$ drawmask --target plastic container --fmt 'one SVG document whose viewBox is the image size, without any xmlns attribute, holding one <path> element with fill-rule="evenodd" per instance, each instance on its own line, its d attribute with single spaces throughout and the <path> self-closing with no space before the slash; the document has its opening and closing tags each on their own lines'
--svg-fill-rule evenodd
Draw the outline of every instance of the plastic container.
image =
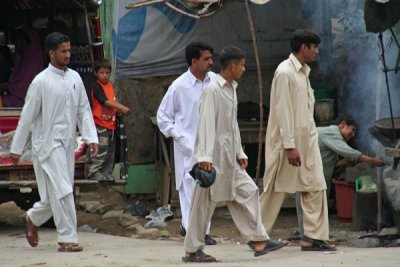
<svg viewBox="0 0 400 267">
<path fill-rule="evenodd" d="M 338 217 L 344 221 L 348 221 L 351 222 L 353 217 L 353 203 L 354 185 L 343 180 L 335 179 L 333 179 L 331 183 L 335 184 L 336 199 L 336 203 L 337 213 Z"/>
<path fill-rule="evenodd" d="M 371 192 L 375 192 L 377 191 L 377 187 L 373 180 L 372 176 L 361 176 L 355 180 L 356 186 L 356 192 L 362 192 L 366 193 Z"/>
</svg>

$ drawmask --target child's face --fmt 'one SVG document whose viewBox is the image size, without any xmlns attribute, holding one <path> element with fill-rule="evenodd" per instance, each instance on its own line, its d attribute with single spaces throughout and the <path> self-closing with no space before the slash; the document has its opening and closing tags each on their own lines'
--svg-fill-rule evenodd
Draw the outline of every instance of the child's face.
<svg viewBox="0 0 400 267">
<path fill-rule="evenodd" d="M 101 68 L 100 67 L 96 73 L 95 71 L 95 75 L 99 81 L 103 83 L 107 83 L 109 80 L 111 73 L 110 69 L 102 67 Z"/>
</svg>

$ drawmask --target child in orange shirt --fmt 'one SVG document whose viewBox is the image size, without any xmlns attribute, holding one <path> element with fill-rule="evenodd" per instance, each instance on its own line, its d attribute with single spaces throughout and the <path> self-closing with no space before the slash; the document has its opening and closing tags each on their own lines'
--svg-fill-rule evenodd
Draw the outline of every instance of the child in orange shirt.
<svg viewBox="0 0 400 267">
<path fill-rule="evenodd" d="M 93 85 L 90 98 L 92 106 L 92 112 L 97 131 L 99 142 L 99 151 L 95 157 L 91 157 L 89 151 L 87 154 L 88 158 L 85 169 L 87 178 L 102 181 L 114 180 L 111 174 L 114 166 L 115 148 L 116 113 L 120 112 L 125 115 L 129 114 L 132 111 L 127 107 L 116 101 L 115 93 L 113 85 L 109 80 L 111 73 L 111 64 L 106 60 L 100 60 L 95 63 L 94 69 L 97 80 Z"/>
</svg>

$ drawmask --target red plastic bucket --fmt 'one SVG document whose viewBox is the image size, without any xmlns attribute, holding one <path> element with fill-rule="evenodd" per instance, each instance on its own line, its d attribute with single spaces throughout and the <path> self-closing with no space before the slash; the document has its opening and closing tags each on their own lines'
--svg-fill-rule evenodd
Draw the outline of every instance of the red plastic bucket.
<svg viewBox="0 0 400 267">
<path fill-rule="evenodd" d="M 333 179 L 331 183 L 335 184 L 336 198 L 336 203 L 337 213 L 338 217 L 347 221 L 351 221 L 353 216 L 353 203 L 354 185 L 343 180 L 335 179 Z"/>
</svg>

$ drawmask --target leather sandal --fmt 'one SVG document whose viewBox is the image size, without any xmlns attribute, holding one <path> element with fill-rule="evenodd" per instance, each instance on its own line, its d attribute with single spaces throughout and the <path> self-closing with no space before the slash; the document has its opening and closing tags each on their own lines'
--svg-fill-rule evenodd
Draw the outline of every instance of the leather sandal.
<svg viewBox="0 0 400 267">
<path fill-rule="evenodd" d="M 26 213 L 25 220 L 26 228 L 25 232 L 26 236 L 26 240 L 27 240 L 31 247 L 37 247 L 38 245 L 38 227 L 32 223 L 28 215 Z"/>
<path fill-rule="evenodd" d="M 205 254 L 200 248 L 197 252 L 193 253 L 189 253 L 189 256 L 182 257 L 182 261 L 185 262 L 217 262 L 216 258 L 215 258 L 212 256 Z"/>
<path fill-rule="evenodd" d="M 83 247 L 82 247 L 75 243 L 59 243 L 58 252 L 79 252 L 83 250 Z"/>
<path fill-rule="evenodd" d="M 267 239 L 265 246 L 262 250 L 258 251 L 254 250 L 254 244 L 251 245 L 253 245 L 254 255 L 256 257 L 264 255 L 268 253 L 269 252 L 277 250 L 289 244 L 289 242 L 285 241 L 280 241 L 269 239 L 268 241 Z"/>
<path fill-rule="evenodd" d="M 304 236 L 300 242 L 302 252 L 303 251 L 336 251 L 336 245 L 332 244 L 328 244 L 328 243 L 322 240 L 315 239 Z M 311 244 L 310 246 L 304 246 L 304 242 Z"/>
</svg>

